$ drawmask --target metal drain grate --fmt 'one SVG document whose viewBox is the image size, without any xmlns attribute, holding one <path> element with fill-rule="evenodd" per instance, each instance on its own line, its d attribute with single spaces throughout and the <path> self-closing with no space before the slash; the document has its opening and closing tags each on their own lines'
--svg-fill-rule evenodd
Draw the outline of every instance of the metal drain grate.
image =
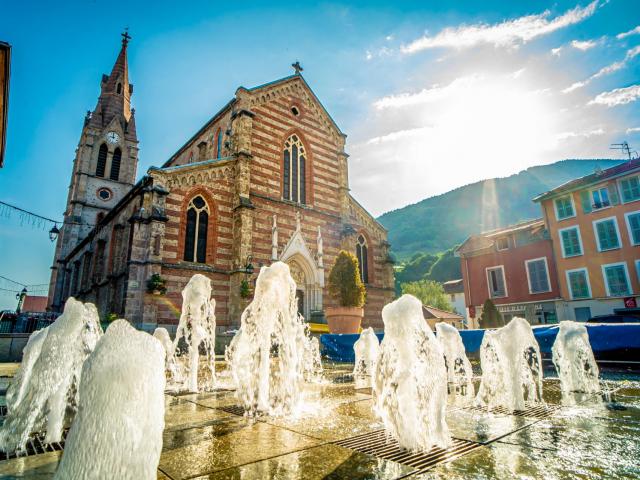
<svg viewBox="0 0 640 480">
<path fill-rule="evenodd" d="M 27 443 L 24 450 L 17 452 L 7 453 L 0 451 L 0 461 L 15 458 L 32 456 L 49 452 L 62 451 L 64 447 L 64 444 L 69 430 L 64 430 L 62 434 L 62 442 L 44 443 L 45 434 L 38 434 L 31 437 Z"/>
<path fill-rule="evenodd" d="M 516 416 L 542 419 L 550 417 L 560 406 L 537 405 L 527 407 L 525 410 L 516 410 L 511 412 L 502 407 L 496 407 L 489 410 L 483 407 L 473 406 L 469 407 L 465 407 L 465 410 L 481 413 L 491 413 L 503 415 L 511 415 Z"/>
<path fill-rule="evenodd" d="M 239 405 L 228 405 L 230 406 L 217 407 L 217 409 L 225 412 L 228 413 L 240 416 L 244 416 L 245 412 L 245 410 L 243 406 Z"/>
<path fill-rule="evenodd" d="M 448 462 L 482 446 L 478 443 L 466 440 L 454 438 L 450 446 L 446 449 L 435 447 L 428 452 L 411 452 L 400 447 L 397 441 L 388 437 L 383 429 L 335 442 L 334 444 L 356 451 L 416 468 L 416 473 L 420 473 L 430 469 L 442 463 Z"/>
</svg>

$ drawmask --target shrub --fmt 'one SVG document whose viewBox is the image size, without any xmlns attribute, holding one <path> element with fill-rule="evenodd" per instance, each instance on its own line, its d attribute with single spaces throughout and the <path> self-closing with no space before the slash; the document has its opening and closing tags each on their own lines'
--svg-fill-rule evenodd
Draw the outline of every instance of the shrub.
<svg viewBox="0 0 640 480">
<path fill-rule="evenodd" d="M 487 299 L 483 305 L 483 310 L 479 320 L 479 326 L 482 328 L 498 328 L 504 326 L 504 321 L 500 313 L 491 299 Z"/>
<path fill-rule="evenodd" d="M 361 281 L 357 258 L 353 254 L 346 251 L 340 251 L 332 268 L 329 276 L 328 283 L 329 291 L 332 296 L 338 300 L 341 307 L 362 307 L 365 302 L 366 290 L 364 285 Z"/>
<path fill-rule="evenodd" d="M 154 273 L 147 281 L 147 293 L 153 293 L 158 291 L 162 294 L 165 294 L 167 290 L 165 285 L 167 281 L 161 277 L 158 273 Z"/>
<path fill-rule="evenodd" d="M 251 291 L 249 283 L 246 279 L 243 279 L 240 284 L 240 294 L 241 298 L 246 299 L 250 297 L 251 295 Z"/>
</svg>

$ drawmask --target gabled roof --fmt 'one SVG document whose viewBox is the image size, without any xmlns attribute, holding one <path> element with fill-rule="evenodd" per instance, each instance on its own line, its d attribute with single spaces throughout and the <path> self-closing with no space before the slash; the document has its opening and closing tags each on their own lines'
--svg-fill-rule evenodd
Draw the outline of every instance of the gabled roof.
<svg viewBox="0 0 640 480">
<path fill-rule="evenodd" d="M 300 80 L 326 115 L 339 134 L 346 137 L 318 97 L 316 95 L 304 78 L 300 73 L 296 73 L 258 86 L 250 88 L 240 87 L 250 92 L 254 92 L 277 85 Z"/>
<path fill-rule="evenodd" d="M 443 289 L 446 294 L 463 293 L 464 291 L 463 279 L 457 279 L 449 281 L 443 283 Z"/>
<path fill-rule="evenodd" d="M 539 202 L 558 195 L 584 188 L 588 186 L 597 184 L 605 180 L 613 178 L 640 170 L 640 157 L 607 169 L 595 172 L 569 181 L 553 189 L 539 195 L 533 198 L 533 202 Z"/>
</svg>

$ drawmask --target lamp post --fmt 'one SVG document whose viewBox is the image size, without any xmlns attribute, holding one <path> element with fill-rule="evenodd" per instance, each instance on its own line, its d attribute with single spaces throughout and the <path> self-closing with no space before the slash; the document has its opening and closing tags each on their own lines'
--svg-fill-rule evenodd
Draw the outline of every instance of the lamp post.
<svg viewBox="0 0 640 480">
<path fill-rule="evenodd" d="M 18 300 L 18 304 L 16 309 L 16 313 L 19 314 L 20 313 L 25 299 L 27 295 L 27 291 L 26 287 L 24 287 L 21 292 L 16 294 L 16 299 Z"/>
</svg>

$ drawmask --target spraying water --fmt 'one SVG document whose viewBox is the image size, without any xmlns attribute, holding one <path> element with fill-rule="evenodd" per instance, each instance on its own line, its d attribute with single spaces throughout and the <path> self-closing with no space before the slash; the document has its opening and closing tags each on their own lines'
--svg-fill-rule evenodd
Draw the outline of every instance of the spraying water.
<svg viewBox="0 0 640 480">
<path fill-rule="evenodd" d="M 572 321 L 562 321 L 559 325 L 559 330 L 552 348 L 552 358 L 560 379 L 562 393 L 565 398 L 572 392 L 589 393 L 596 393 L 600 391 L 599 378 L 599 370 L 592 351 L 587 330 L 585 326 Z"/>
<path fill-rule="evenodd" d="M 0 430 L 0 449 L 9 452 L 23 449 L 31 433 L 46 428 L 45 442 L 60 442 L 66 413 L 72 413 L 77 404 L 77 388 L 83 362 L 93 350 L 102 333 L 96 308 L 93 304 L 85 304 L 70 297 L 66 303 L 63 314 L 51 325 L 44 330 L 35 333 L 29 344 L 26 361 L 20 368 L 17 379 L 11 386 L 8 395 L 11 399 L 8 413 Z"/>
<path fill-rule="evenodd" d="M 445 449 L 451 440 L 445 418 L 447 398 L 447 375 L 442 347 L 428 327 L 422 313 L 422 304 L 418 299 L 410 295 L 403 295 L 401 298 L 385 306 L 382 311 L 382 315 L 385 327 L 385 335 L 380 345 L 380 354 L 377 366 L 374 388 L 377 414 L 381 417 L 388 432 L 406 449 L 428 451 L 435 445 Z"/>
<path fill-rule="evenodd" d="M 67 437 L 64 454 L 54 477 L 61 480 L 106 479 L 133 480 L 151 480 L 157 478 L 157 468 L 162 448 L 162 434 L 164 427 L 164 398 L 165 376 L 164 369 L 165 353 L 159 341 L 149 334 L 135 330 L 126 320 L 117 320 L 111 324 L 82 368 L 78 413 Z"/>
<path fill-rule="evenodd" d="M 436 330 L 437 338 L 442 346 L 445 358 L 449 388 L 450 393 L 455 394 L 454 403 L 459 404 L 465 404 L 472 403 L 475 395 L 472 379 L 473 375 L 472 367 L 465 353 L 465 348 L 458 330 L 454 326 L 441 322 L 436 324 Z"/>
<path fill-rule="evenodd" d="M 484 335 L 480 351 L 482 374 L 482 378 L 476 401 L 477 405 L 486 405 L 488 409 L 502 407 L 511 412 L 518 410 L 524 410 L 526 402 L 537 403 L 542 402 L 542 363 L 539 347 L 530 325 L 525 319 L 516 317 L 511 320 L 506 326 L 496 330 L 487 330 Z"/>
<path fill-rule="evenodd" d="M 321 359 L 320 348 L 318 338 L 311 336 L 310 330 L 308 324 L 303 324 L 304 334 L 301 338 L 303 342 L 304 357 L 303 362 L 303 377 L 306 382 L 318 382 L 322 380 L 323 369 Z"/>
<path fill-rule="evenodd" d="M 165 327 L 157 327 L 154 332 L 153 337 L 160 341 L 163 346 L 165 353 L 165 370 L 169 373 L 169 377 L 173 383 L 179 378 L 179 374 L 175 356 L 175 347 Z"/>
<path fill-rule="evenodd" d="M 293 413 L 300 401 L 305 368 L 305 332 L 302 319 L 297 312 L 296 285 L 290 274 L 288 264 L 276 262 L 269 266 L 263 266 L 257 278 L 254 299 L 243 312 L 241 319 L 241 326 L 227 350 L 226 355 L 236 388 L 236 395 L 250 417 L 263 412 L 272 415 L 281 415 Z"/>
<path fill-rule="evenodd" d="M 358 388 L 372 386 L 372 379 L 375 374 L 378 358 L 380 350 L 379 341 L 372 327 L 369 327 L 361 332 L 359 339 L 354 343 L 355 362 L 353 374 Z"/>
<path fill-rule="evenodd" d="M 177 382 L 181 389 L 193 392 L 212 390 L 215 382 L 215 331 L 216 321 L 214 313 L 215 307 L 215 301 L 211 296 L 212 291 L 210 279 L 200 274 L 195 274 L 190 280 L 182 292 L 183 301 L 182 306 L 182 312 L 176 334 L 174 345 L 178 373 Z M 199 380 L 200 351 L 204 351 L 204 362 L 207 370 Z"/>
</svg>

